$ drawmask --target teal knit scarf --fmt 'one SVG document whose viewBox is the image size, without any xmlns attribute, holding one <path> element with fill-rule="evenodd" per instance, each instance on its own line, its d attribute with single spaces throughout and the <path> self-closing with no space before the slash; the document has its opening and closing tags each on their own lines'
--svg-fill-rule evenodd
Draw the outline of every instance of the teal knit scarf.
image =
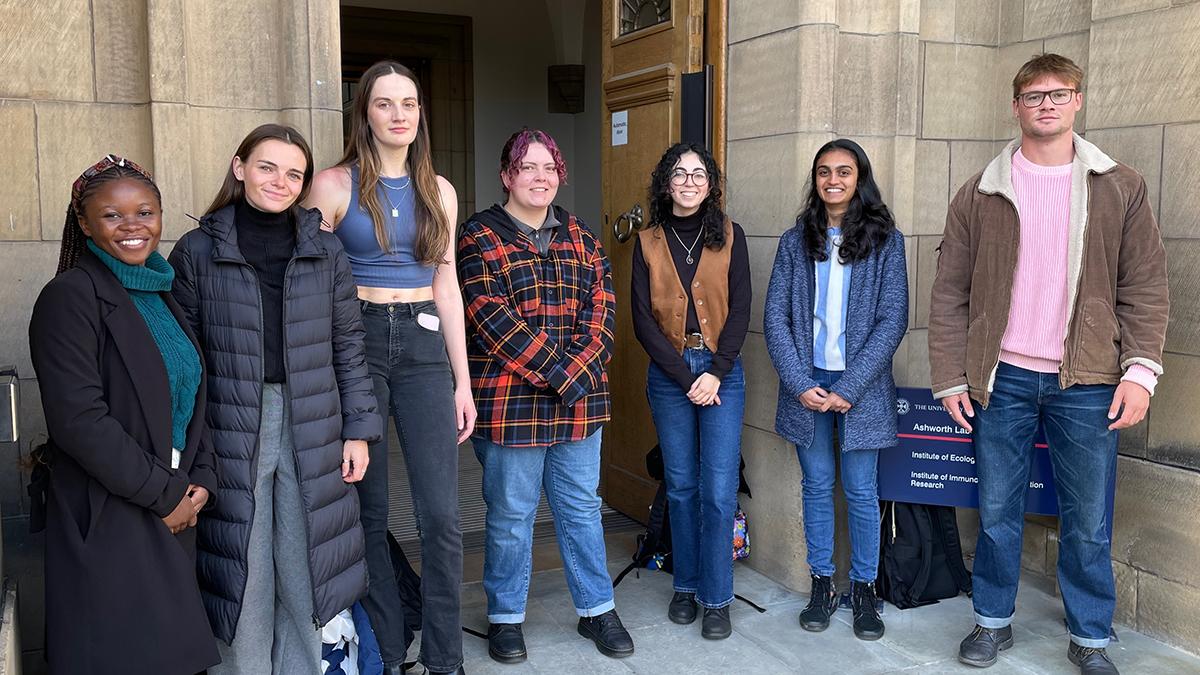
<svg viewBox="0 0 1200 675">
<path fill-rule="evenodd" d="M 192 416 L 201 375 L 199 355 L 167 306 L 161 294 L 170 292 L 174 277 L 174 269 L 158 252 L 153 252 L 142 267 L 129 265 L 111 256 L 88 238 L 87 246 L 113 273 L 128 293 L 134 305 L 144 320 L 158 348 L 167 371 L 170 386 L 172 419 L 172 442 L 174 450 L 182 450 L 186 443 L 186 431 Z"/>
</svg>

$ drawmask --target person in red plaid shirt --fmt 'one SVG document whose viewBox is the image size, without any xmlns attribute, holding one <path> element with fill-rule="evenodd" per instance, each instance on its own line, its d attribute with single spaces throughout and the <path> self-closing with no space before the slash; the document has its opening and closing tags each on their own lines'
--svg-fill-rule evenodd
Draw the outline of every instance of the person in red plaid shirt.
<svg viewBox="0 0 1200 675">
<path fill-rule="evenodd" d="M 582 636 L 592 639 L 601 653 L 617 658 L 632 654 L 635 646 L 614 610 L 612 582 L 607 570 L 598 488 L 602 426 L 611 417 L 606 367 L 612 353 L 615 303 L 609 263 L 597 238 L 574 215 L 552 204 L 567 169 L 555 141 L 545 132 L 526 129 L 511 136 L 501 152 L 500 174 L 507 200 L 473 216 L 464 224 L 457 249 L 468 328 L 468 359 L 478 416 L 471 442 L 484 471 L 483 494 L 487 506 L 484 587 L 488 598 L 489 654 L 497 661 L 514 664 L 527 658 L 522 631 L 532 560 L 532 526 L 542 487 L 553 512 L 560 551 Z"/>
</svg>

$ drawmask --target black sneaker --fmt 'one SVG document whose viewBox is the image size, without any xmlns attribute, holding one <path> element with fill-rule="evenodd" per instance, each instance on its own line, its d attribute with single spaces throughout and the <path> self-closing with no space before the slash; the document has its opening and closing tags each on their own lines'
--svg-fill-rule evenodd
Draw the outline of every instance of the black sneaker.
<svg viewBox="0 0 1200 675">
<path fill-rule="evenodd" d="M 1068 651 L 1068 658 L 1071 663 L 1079 667 L 1081 675 L 1118 675 L 1119 671 L 1109 658 L 1104 648 L 1097 648 L 1083 647 L 1071 641 Z"/>
<path fill-rule="evenodd" d="M 672 622 L 685 625 L 693 623 L 697 616 L 697 607 L 694 593 L 675 592 L 668 608 L 668 617 Z"/>
<path fill-rule="evenodd" d="M 577 631 L 581 636 L 591 639 L 602 654 L 615 658 L 620 658 L 632 655 L 634 651 L 634 644 L 629 634 L 623 626 L 614 609 L 595 617 L 580 617 Z"/>
<path fill-rule="evenodd" d="M 706 639 L 715 640 L 721 640 L 729 637 L 732 631 L 729 613 L 729 606 L 715 609 L 705 608 L 702 621 L 702 637 Z"/>
<path fill-rule="evenodd" d="M 521 624 L 489 624 L 487 637 L 488 641 L 488 653 L 493 660 L 503 663 L 519 663 L 526 660 L 527 654 Z"/>
<path fill-rule="evenodd" d="M 838 601 L 832 578 L 825 576 L 812 575 L 812 588 L 809 603 L 799 616 L 799 622 L 803 629 L 814 632 L 821 632 L 828 628 L 831 617 L 837 609 Z"/>
<path fill-rule="evenodd" d="M 987 667 L 993 665 L 998 657 L 998 652 L 1010 648 L 1013 644 L 1012 627 L 1008 626 L 998 629 L 989 629 L 976 625 L 972 632 L 960 643 L 959 656 L 959 661 L 965 664 L 977 667 Z"/>
<path fill-rule="evenodd" d="M 885 629 L 884 623 L 878 610 L 877 600 L 873 583 L 869 583 L 854 581 L 852 585 L 851 603 L 853 614 L 853 628 L 855 636 L 862 640 L 872 641 L 882 637 Z"/>
</svg>

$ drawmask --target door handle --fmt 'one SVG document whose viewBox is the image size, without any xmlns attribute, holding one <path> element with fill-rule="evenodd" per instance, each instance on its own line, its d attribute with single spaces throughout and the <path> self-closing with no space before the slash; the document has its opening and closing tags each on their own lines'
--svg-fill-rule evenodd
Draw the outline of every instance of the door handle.
<svg viewBox="0 0 1200 675">
<path fill-rule="evenodd" d="M 619 243 L 623 243 L 629 240 L 635 231 L 640 230 L 643 224 L 643 209 L 640 204 L 635 204 L 632 208 L 620 215 L 613 223 L 613 232 L 614 236 Z M 623 221 L 626 226 L 622 229 Z"/>
</svg>

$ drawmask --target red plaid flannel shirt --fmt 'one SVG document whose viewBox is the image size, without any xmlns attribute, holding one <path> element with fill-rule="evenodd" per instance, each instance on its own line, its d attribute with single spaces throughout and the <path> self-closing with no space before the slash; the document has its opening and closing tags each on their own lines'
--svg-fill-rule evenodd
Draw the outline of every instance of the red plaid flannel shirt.
<svg viewBox="0 0 1200 675">
<path fill-rule="evenodd" d="M 540 255 L 534 242 L 516 229 L 500 206 L 494 206 L 465 222 L 458 244 L 458 264 L 469 328 L 468 358 L 478 417 L 474 432 L 502 446 L 535 447 L 587 438 L 611 417 L 606 367 L 613 350 L 615 303 L 609 263 L 597 238 L 562 208 L 554 211 L 560 223 L 545 256 Z"/>
</svg>

